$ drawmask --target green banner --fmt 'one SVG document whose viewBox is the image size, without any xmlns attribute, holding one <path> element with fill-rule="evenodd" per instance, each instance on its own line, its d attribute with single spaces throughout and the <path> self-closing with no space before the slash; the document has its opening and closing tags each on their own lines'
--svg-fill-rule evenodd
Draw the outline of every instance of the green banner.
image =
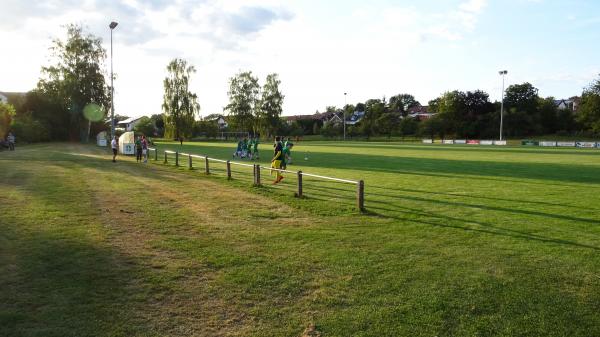
<svg viewBox="0 0 600 337">
<path fill-rule="evenodd" d="M 537 146 L 539 145 L 539 141 L 531 140 L 522 140 L 522 145 L 527 146 Z"/>
</svg>

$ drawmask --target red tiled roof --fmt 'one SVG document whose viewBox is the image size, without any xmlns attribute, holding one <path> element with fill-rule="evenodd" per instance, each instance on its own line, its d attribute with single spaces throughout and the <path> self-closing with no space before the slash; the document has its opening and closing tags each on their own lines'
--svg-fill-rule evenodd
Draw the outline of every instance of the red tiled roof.
<svg viewBox="0 0 600 337">
<path fill-rule="evenodd" d="M 407 112 L 410 114 L 421 113 L 428 113 L 428 106 L 424 106 L 419 105 L 409 108 Z"/>
</svg>

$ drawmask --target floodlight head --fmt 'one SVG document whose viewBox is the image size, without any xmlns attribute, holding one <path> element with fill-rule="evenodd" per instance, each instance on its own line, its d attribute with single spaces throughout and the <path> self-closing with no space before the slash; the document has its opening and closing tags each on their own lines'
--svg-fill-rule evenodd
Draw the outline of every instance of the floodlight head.
<svg viewBox="0 0 600 337">
<path fill-rule="evenodd" d="M 507 74 L 507 70 L 503 70 L 498 72 L 500 73 L 498 74 L 502 75 L 506 75 Z"/>
<path fill-rule="evenodd" d="M 109 28 L 111 29 L 115 29 L 113 28 L 117 27 L 118 23 L 113 21 L 113 22 L 110 23 Z"/>
</svg>

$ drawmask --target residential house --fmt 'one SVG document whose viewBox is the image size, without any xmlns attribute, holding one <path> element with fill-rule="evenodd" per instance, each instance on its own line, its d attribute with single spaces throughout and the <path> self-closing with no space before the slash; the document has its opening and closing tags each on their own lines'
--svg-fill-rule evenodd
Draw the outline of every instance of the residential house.
<svg viewBox="0 0 600 337">
<path fill-rule="evenodd" d="M 285 116 L 284 118 L 287 124 L 290 125 L 297 121 L 319 121 L 324 124 L 331 123 L 340 124 L 342 123 L 341 112 L 334 112 L 330 111 L 330 112 L 317 113 L 310 115 L 303 115 Z"/>
<path fill-rule="evenodd" d="M 220 130 L 226 129 L 228 126 L 228 124 L 224 117 L 225 116 L 219 116 L 219 117 L 216 121 L 218 126 Z"/>
<path fill-rule="evenodd" d="M 554 103 L 558 110 L 570 110 L 574 112 L 577 112 L 579 108 L 580 102 L 580 97 L 574 96 L 568 99 L 564 99 L 554 100 Z"/>
<path fill-rule="evenodd" d="M 430 113 L 428 110 L 428 106 L 423 106 L 419 104 L 416 105 L 408 109 L 407 114 L 408 112 L 408 117 L 414 118 L 422 121 L 431 118 L 436 113 Z"/>
<path fill-rule="evenodd" d="M 16 103 L 24 99 L 27 93 L 23 92 L 0 92 L 0 102 L 5 103 L 9 103 L 14 105 Z"/>
<path fill-rule="evenodd" d="M 363 111 L 354 111 L 353 113 L 347 121 L 346 119 L 346 125 L 355 125 L 359 123 L 364 117 L 365 116 L 365 112 Z"/>
<path fill-rule="evenodd" d="M 142 117 L 133 117 L 117 122 L 117 127 L 122 129 L 127 132 L 129 131 L 133 131 L 135 127 L 140 121 Z"/>
</svg>

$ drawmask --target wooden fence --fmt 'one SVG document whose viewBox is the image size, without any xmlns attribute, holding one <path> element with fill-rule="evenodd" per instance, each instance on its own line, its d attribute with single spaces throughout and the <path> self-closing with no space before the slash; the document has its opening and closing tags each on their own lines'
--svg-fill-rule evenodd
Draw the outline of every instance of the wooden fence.
<svg viewBox="0 0 600 337">
<path fill-rule="evenodd" d="M 174 155 L 175 166 L 181 166 L 181 160 L 187 160 L 187 165 L 188 169 L 194 169 L 194 159 L 200 160 L 204 169 L 205 174 L 211 174 L 212 163 L 225 166 L 226 175 L 228 180 L 233 179 L 232 174 L 232 166 L 239 166 L 253 169 L 253 186 L 262 186 L 261 177 L 261 172 L 265 170 L 270 171 L 276 171 L 295 175 L 297 178 L 297 185 L 294 195 L 299 198 L 304 197 L 304 190 L 303 177 L 307 177 L 336 182 L 344 184 L 351 184 L 356 186 L 356 206 L 361 211 L 365 211 L 364 202 L 364 180 L 357 181 L 306 173 L 301 171 L 295 171 L 276 169 L 269 167 L 264 167 L 258 164 L 249 164 L 213 158 L 206 156 L 192 154 L 174 151 L 164 150 L 164 163 L 169 164 L 169 155 Z M 158 148 L 149 148 L 149 151 L 154 151 L 154 160 L 158 161 Z"/>
</svg>

